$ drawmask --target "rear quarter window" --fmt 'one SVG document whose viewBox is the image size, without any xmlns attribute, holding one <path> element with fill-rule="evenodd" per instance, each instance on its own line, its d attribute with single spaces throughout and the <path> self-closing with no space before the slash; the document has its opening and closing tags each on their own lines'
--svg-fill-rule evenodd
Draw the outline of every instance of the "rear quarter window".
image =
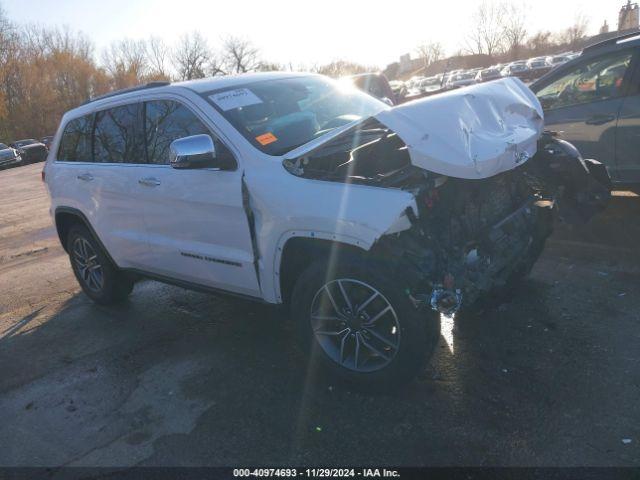
<svg viewBox="0 0 640 480">
<path fill-rule="evenodd" d="M 92 115 L 85 116 L 71 120 L 65 127 L 61 140 L 57 156 L 57 161 L 67 161 L 90 162 L 92 161 L 91 145 Z"/>
</svg>

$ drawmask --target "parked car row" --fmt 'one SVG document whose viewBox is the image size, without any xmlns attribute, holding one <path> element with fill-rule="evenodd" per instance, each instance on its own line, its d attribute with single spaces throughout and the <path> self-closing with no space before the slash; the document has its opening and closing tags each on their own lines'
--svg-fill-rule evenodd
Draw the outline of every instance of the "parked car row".
<svg viewBox="0 0 640 480">
<path fill-rule="evenodd" d="M 49 149 L 53 136 L 44 136 L 40 140 L 32 139 L 17 140 L 9 144 L 0 143 L 0 170 L 17 166 L 30 164 L 45 161 L 47 157 Z"/>
<path fill-rule="evenodd" d="M 547 57 L 538 57 L 503 65 L 497 65 L 477 71 L 476 81 L 482 82 L 509 75 L 518 77 L 525 81 L 538 76 L 529 86 L 538 98 L 544 111 L 545 127 L 552 131 L 560 132 L 561 137 L 575 145 L 585 159 L 596 159 L 604 164 L 612 183 L 617 187 L 640 191 L 640 164 L 637 153 L 639 147 L 640 127 L 640 35 L 632 33 L 587 47 L 579 54 L 571 52 Z M 454 88 L 468 78 L 473 70 L 457 71 L 426 78 L 413 78 L 406 82 L 393 82 L 395 89 L 401 84 L 407 92 L 404 101 Z M 441 85 L 434 90 L 433 84 Z"/>
<path fill-rule="evenodd" d="M 508 63 L 501 63 L 484 68 L 456 69 L 428 77 L 416 76 L 405 82 L 398 80 L 391 81 L 391 87 L 399 103 L 445 91 L 470 85 L 498 79 L 503 77 L 514 76 L 519 78 L 526 82 L 536 80 L 556 67 L 580 55 L 579 53 L 567 52 L 559 55 L 537 57 L 524 60 L 519 60 Z"/>
</svg>

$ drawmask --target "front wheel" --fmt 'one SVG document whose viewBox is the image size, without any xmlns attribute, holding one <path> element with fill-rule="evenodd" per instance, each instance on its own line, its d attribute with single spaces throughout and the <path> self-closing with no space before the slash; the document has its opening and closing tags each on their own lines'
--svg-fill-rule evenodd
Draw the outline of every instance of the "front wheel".
<svg viewBox="0 0 640 480">
<path fill-rule="evenodd" d="M 440 335 L 439 315 L 430 310 L 417 310 L 410 301 L 400 280 L 392 278 L 383 267 L 355 259 L 338 260 L 337 265 L 328 265 L 326 260 L 319 260 L 306 269 L 297 281 L 292 295 L 291 306 L 293 318 L 297 323 L 302 342 L 311 362 L 318 365 L 331 374 L 357 386 L 372 390 L 382 391 L 409 381 L 418 373 L 432 354 Z"/>
</svg>

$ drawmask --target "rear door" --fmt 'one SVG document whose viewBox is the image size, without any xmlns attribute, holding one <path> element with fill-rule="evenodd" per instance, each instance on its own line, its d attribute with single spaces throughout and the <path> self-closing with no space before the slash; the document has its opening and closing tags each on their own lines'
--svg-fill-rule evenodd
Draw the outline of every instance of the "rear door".
<svg viewBox="0 0 640 480">
<path fill-rule="evenodd" d="M 615 137 L 616 137 L 615 143 L 616 147 L 615 155 L 616 173 L 616 181 L 623 183 L 640 183 L 640 65 L 636 64 L 630 84 L 628 93 L 623 100 L 619 114 Z"/>
<path fill-rule="evenodd" d="M 141 104 L 135 103 L 101 110 L 69 121 L 64 129 L 55 161 L 56 167 L 47 170 L 48 184 L 57 207 L 71 208 L 79 211 L 85 216 L 110 255 L 120 267 L 146 268 L 149 250 L 143 220 L 142 208 L 136 197 L 138 175 L 134 174 L 137 163 L 145 163 Z"/>
<path fill-rule="evenodd" d="M 146 238 L 147 234 L 144 227 L 143 208 L 139 198 L 140 187 L 137 180 L 141 175 L 140 170 L 146 166 L 142 110 L 144 104 L 137 102 L 117 106 L 96 112 L 93 133 L 93 162 L 83 181 L 90 185 L 94 193 L 92 200 L 96 215 L 92 220 L 93 226 L 107 249 L 120 267 L 147 269 L 150 261 L 149 248 Z"/>
<path fill-rule="evenodd" d="M 78 210 L 87 217 L 93 226 L 97 211 L 97 204 L 94 200 L 95 183 L 92 144 L 93 113 L 71 120 L 65 125 L 54 160 L 55 165 L 47 165 L 46 170 L 47 185 L 50 191 L 54 209 L 62 207 Z"/>
<path fill-rule="evenodd" d="M 228 148 L 214 135 L 192 108 L 181 102 L 167 99 L 146 101 L 145 106 L 145 125 L 148 166 L 139 172 L 140 199 L 144 206 L 144 215 L 151 256 L 151 271 L 156 274 L 211 287 L 259 297 L 260 290 L 254 262 L 253 246 L 247 216 L 243 205 L 242 172 L 238 167 L 232 170 L 203 169 L 181 170 L 169 166 L 169 146 L 173 140 L 197 134 L 209 134 L 214 140 L 217 156 L 233 156 Z M 237 165 L 235 157 L 231 163 Z"/>
<path fill-rule="evenodd" d="M 605 164 L 614 181 L 618 176 L 616 161 L 616 126 L 623 99 L 630 81 L 632 66 L 636 61 L 636 50 L 629 48 L 586 59 L 560 71 L 548 80 L 542 88 L 536 88 L 536 93 L 542 104 L 545 114 L 545 126 L 549 129 L 561 132 L 561 137 L 573 143 L 585 158 L 593 158 Z"/>
</svg>

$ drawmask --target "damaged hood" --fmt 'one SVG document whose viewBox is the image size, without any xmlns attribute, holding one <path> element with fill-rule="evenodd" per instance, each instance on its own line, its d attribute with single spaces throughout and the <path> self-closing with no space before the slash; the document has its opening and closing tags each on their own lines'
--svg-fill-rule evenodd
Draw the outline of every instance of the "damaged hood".
<svg viewBox="0 0 640 480">
<path fill-rule="evenodd" d="M 444 175 L 468 179 L 479 179 L 489 177 L 514 168 L 535 154 L 537 139 L 542 133 L 544 124 L 542 107 L 533 92 L 517 78 L 510 77 L 504 79 L 476 85 L 407 103 L 379 113 L 374 117 L 395 132 L 407 145 L 412 163 L 417 166 Z"/>
<path fill-rule="evenodd" d="M 544 124 L 542 107 L 534 94 L 518 78 L 511 77 L 476 85 L 417 100 L 381 111 L 373 117 L 398 135 L 407 146 L 411 162 L 415 166 L 443 175 L 467 179 L 480 179 L 489 177 L 514 168 L 523 163 L 535 154 L 537 140 L 542 133 Z M 288 153 L 284 160 L 300 158 L 316 151 L 332 140 L 354 130 L 367 119 L 362 119 L 332 131 Z"/>
</svg>

